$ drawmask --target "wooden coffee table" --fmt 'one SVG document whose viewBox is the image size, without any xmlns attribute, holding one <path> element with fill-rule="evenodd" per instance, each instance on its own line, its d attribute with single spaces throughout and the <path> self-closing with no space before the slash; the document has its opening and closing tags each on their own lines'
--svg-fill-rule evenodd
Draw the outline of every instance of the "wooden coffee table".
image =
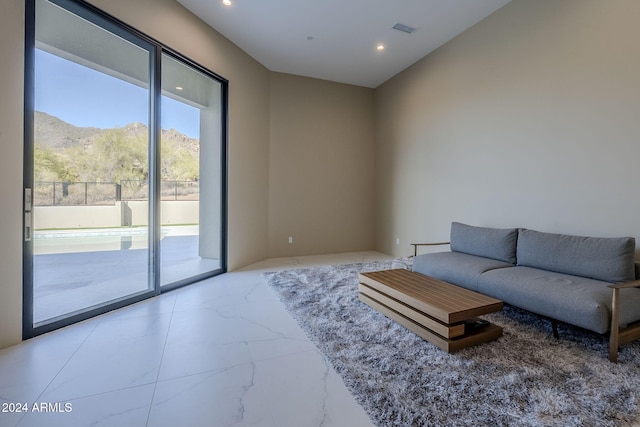
<svg viewBox="0 0 640 427">
<path fill-rule="evenodd" d="M 477 316 L 502 310 L 504 302 L 451 284 L 428 276 L 402 269 L 398 269 L 367 273 L 360 273 L 359 299 L 381 313 L 444 350 L 451 353 L 467 347 L 499 338 L 503 335 L 502 327 L 491 324 L 478 328 Z"/>
</svg>

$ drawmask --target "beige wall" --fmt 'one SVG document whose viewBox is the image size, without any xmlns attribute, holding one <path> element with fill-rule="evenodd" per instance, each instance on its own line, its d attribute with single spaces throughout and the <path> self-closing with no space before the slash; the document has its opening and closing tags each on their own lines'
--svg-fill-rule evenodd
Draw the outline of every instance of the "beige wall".
<svg viewBox="0 0 640 427">
<path fill-rule="evenodd" d="M 0 234 L 1 238 L 0 251 L 0 348 L 19 342 L 22 337 L 22 208 L 23 121 L 24 31 L 24 5 L 22 1 L 13 0 L 3 3 L 0 18 L 0 91 L 0 144 L 2 152 L 0 159 L 0 200 Z"/>
<path fill-rule="evenodd" d="M 640 29 L 636 19 L 640 14 L 640 2 L 633 0 L 542 0 L 516 0 L 377 89 L 375 95 L 377 134 L 377 249 L 394 254 L 408 254 L 410 241 L 437 241 L 448 238 L 450 221 L 497 227 L 521 226 L 545 231 L 604 236 L 630 235 L 640 239 L 638 184 L 640 180 Z"/>
<path fill-rule="evenodd" d="M 365 88 L 279 73 L 271 73 L 270 133 L 269 240 L 269 256 L 274 257 L 342 252 L 374 249 L 374 187 L 373 89 Z M 293 236 L 293 244 L 288 243 L 288 236 Z"/>
<path fill-rule="evenodd" d="M 62 229 L 85 228 L 97 228 L 148 225 L 149 211 L 148 201 L 117 201 L 113 205 L 97 206 L 42 206 L 34 207 L 33 224 L 33 230 L 62 228 Z M 162 225 L 179 224 L 199 224 L 199 201 L 186 200 L 176 201 L 163 199 L 160 203 L 160 217 Z"/>
</svg>

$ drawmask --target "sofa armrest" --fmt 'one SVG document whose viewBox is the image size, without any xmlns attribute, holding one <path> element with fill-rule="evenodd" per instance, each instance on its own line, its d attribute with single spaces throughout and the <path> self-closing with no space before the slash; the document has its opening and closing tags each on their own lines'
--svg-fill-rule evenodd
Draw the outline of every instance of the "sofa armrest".
<svg viewBox="0 0 640 427">
<path fill-rule="evenodd" d="M 613 290 L 612 301 L 611 323 L 609 343 L 609 360 L 612 362 L 617 362 L 617 358 L 619 346 L 632 340 L 640 338 L 640 327 L 636 325 L 627 328 L 623 331 L 620 330 L 619 323 L 619 315 L 620 311 L 619 302 L 620 297 L 619 294 L 620 289 L 640 287 L 640 280 L 635 280 L 611 285 L 607 286 Z"/>
<path fill-rule="evenodd" d="M 417 254 L 417 251 L 419 246 L 430 246 L 447 245 L 451 243 L 449 242 L 436 242 L 434 243 L 410 243 L 410 245 L 414 246 L 414 256 L 418 255 Z"/>
</svg>

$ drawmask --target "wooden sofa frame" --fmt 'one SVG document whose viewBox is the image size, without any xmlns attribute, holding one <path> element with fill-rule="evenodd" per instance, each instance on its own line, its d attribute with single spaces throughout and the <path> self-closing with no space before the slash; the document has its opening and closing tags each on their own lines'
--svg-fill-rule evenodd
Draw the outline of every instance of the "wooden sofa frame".
<svg viewBox="0 0 640 427">
<path fill-rule="evenodd" d="M 640 322 L 635 322 L 623 328 L 619 328 L 619 315 L 620 311 L 619 300 L 619 293 L 620 289 L 640 287 L 640 280 L 634 280 L 636 281 L 625 282 L 609 285 L 609 288 L 613 288 L 612 305 L 611 328 L 609 340 L 609 360 L 612 362 L 617 362 L 618 356 L 618 351 L 620 346 L 640 338 Z"/>
</svg>

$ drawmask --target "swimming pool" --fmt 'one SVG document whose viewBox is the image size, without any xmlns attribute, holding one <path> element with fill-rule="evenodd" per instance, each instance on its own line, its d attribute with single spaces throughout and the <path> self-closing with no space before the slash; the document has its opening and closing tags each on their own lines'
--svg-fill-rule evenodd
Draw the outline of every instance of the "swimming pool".
<svg viewBox="0 0 640 427">
<path fill-rule="evenodd" d="M 146 249 L 148 246 L 148 230 L 145 228 L 137 229 L 116 229 L 94 230 L 54 230 L 34 231 L 33 246 L 34 255 L 65 253 L 90 252 L 123 250 Z"/>
</svg>

